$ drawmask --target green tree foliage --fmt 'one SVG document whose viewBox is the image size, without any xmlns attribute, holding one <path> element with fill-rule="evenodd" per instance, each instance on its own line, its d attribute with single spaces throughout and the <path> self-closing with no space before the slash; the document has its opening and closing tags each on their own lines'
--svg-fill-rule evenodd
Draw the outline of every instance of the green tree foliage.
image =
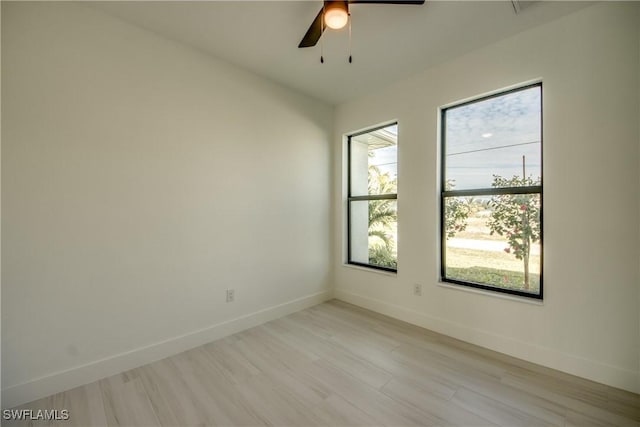
<svg viewBox="0 0 640 427">
<path fill-rule="evenodd" d="M 529 266 L 529 260 L 532 243 L 538 242 L 541 236 L 540 211 L 540 197 L 536 194 L 505 194 L 493 196 L 489 204 L 492 210 L 488 225 L 492 234 L 496 233 L 507 238 L 509 247 L 505 248 L 505 252 L 513 254 L 516 258 L 523 261 L 524 267 L 524 289 L 529 290 L 530 281 Z M 509 179 L 494 174 L 492 186 L 496 188 L 535 186 L 540 185 L 541 181 L 539 177 L 535 180 L 531 177 L 524 178 L 515 176 Z"/>
<path fill-rule="evenodd" d="M 382 266 L 392 268 L 397 268 L 396 249 L 396 243 L 392 231 L 392 227 L 397 224 L 396 200 L 374 200 L 369 202 L 368 228 L 369 240 L 369 262 L 374 265 Z M 369 166 L 368 171 L 368 188 L 369 194 L 388 194 L 397 192 L 397 179 L 391 177 L 389 173 L 382 173 L 378 167 L 374 166 Z"/>
<path fill-rule="evenodd" d="M 447 239 L 455 236 L 455 234 L 465 230 L 467 226 L 467 221 L 470 211 L 470 204 L 468 200 L 461 198 L 453 197 L 445 198 L 445 230 Z M 450 179 L 445 182 L 445 191 L 449 191 L 455 189 L 455 180 Z"/>
</svg>

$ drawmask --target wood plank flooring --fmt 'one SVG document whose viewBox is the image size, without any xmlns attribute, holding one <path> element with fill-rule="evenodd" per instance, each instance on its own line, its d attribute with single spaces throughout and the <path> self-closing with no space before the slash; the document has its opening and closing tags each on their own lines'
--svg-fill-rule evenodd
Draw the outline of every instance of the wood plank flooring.
<svg viewBox="0 0 640 427">
<path fill-rule="evenodd" d="M 2 425 L 117 426 L 190 426 L 213 425 L 236 426 L 272 425 L 277 426 L 573 426 L 640 426 L 640 396 L 519 360 L 444 336 L 337 300 L 333 300 L 160 361 L 22 406 L 17 409 L 69 409 L 70 420 L 54 422 L 9 422 Z"/>
</svg>

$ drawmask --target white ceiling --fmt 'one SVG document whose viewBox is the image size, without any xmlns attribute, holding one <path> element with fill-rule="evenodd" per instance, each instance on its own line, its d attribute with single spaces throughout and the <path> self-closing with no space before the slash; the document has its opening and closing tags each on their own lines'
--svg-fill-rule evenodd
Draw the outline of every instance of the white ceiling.
<svg viewBox="0 0 640 427">
<path fill-rule="evenodd" d="M 316 47 L 299 49 L 297 45 L 321 7 L 322 1 L 289 1 L 125 1 L 92 3 L 97 7 L 129 22 L 191 46 L 287 86 L 332 104 L 340 103 L 485 45 L 572 12 L 590 3 L 573 1 L 530 2 L 516 15 L 510 1 L 428 1 L 422 6 L 409 5 L 351 4 L 353 64 L 348 63 L 348 30 L 326 31 L 323 37 L 324 64 L 320 64 L 320 42 Z"/>
</svg>

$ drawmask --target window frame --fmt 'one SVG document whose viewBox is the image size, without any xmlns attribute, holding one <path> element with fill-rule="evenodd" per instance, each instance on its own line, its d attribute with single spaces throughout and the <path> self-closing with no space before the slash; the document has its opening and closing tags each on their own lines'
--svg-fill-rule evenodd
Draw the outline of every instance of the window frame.
<svg viewBox="0 0 640 427">
<path fill-rule="evenodd" d="M 351 187 L 351 161 L 352 157 L 351 150 L 351 142 L 352 138 L 392 126 L 398 126 L 398 121 L 394 121 L 388 123 L 370 128 L 347 135 L 347 224 L 347 264 L 350 265 L 393 273 L 397 274 L 398 268 L 394 268 L 359 262 L 351 260 L 351 202 L 358 201 L 393 200 L 397 200 L 397 187 L 396 193 L 376 195 L 352 196 Z M 397 256 L 396 261 L 397 264 Z"/>
<path fill-rule="evenodd" d="M 543 300 L 544 293 L 543 278 L 544 229 L 543 224 L 543 178 L 544 174 L 543 155 L 544 144 L 543 139 L 543 123 L 544 119 L 543 106 L 543 87 L 542 80 L 489 94 L 440 108 L 440 232 L 441 236 L 440 245 L 440 282 L 483 290 L 539 300 Z M 445 218 L 445 199 L 449 197 L 502 195 L 500 194 L 538 194 L 540 198 L 540 262 L 539 293 L 535 294 L 517 290 L 497 287 L 486 284 L 465 281 L 446 277 L 446 244 L 447 240 Z M 530 186 L 495 188 L 483 188 L 459 190 L 445 190 L 446 180 L 446 114 L 447 110 L 484 101 L 490 99 L 529 89 L 539 87 L 540 95 L 540 186 Z"/>
</svg>

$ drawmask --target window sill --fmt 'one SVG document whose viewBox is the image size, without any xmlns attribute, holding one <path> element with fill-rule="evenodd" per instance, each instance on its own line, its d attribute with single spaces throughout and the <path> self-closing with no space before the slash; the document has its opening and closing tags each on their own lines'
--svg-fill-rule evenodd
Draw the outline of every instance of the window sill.
<svg viewBox="0 0 640 427">
<path fill-rule="evenodd" d="M 352 269 L 378 274 L 390 277 L 397 278 L 397 271 L 395 272 L 387 271 L 374 268 L 370 268 L 362 266 L 355 265 L 353 264 L 343 263 L 342 266 L 345 267 Z"/>
<path fill-rule="evenodd" d="M 544 301 L 542 300 L 512 295 L 480 289 L 459 285 L 452 284 L 444 282 L 439 282 L 436 284 L 440 287 L 459 291 L 472 293 L 502 299 L 518 302 L 530 304 L 540 306 L 544 306 Z"/>
</svg>

